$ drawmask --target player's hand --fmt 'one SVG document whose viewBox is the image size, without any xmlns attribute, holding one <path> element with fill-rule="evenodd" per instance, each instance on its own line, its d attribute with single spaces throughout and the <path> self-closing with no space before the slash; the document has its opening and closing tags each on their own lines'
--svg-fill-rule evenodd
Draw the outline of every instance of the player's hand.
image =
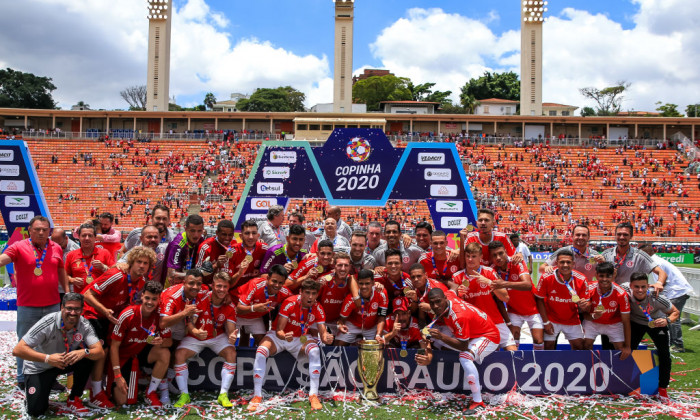
<svg viewBox="0 0 700 420">
<path fill-rule="evenodd" d="M 65 369 L 66 365 L 64 361 L 64 355 L 59 353 L 54 353 L 49 356 L 48 364 L 52 366 L 61 369 Z"/>
<path fill-rule="evenodd" d="M 396 320 L 395 319 L 393 326 L 392 333 L 397 334 L 401 329 L 401 324 Z"/>
<path fill-rule="evenodd" d="M 294 336 L 292 332 L 286 332 L 284 336 L 286 341 L 291 342 L 294 338 Z"/>
<path fill-rule="evenodd" d="M 151 343 L 151 344 L 155 346 L 159 346 L 162 345 L 164 340 L 163 339 L 160 335 L 156 335 Z"/>
<path fill-rule="evenodd" d="M 227 260 L 228 260 L 225 255 L 220 255 L 215 262 L 217 268 L 224 266 Z"/>
<path fill-rule="evenodd" d="M 320 274 L 315 267 L 309 271 L 307 275 L 309 279 L 316 280 Z"/>
<path fill-rule="evenodd" d="M 658 297 L 659 293 L 664 290 L 664 285 L 659 282 L 657 282 L 649 286 L 652 290 L 652 292 L 654 295 L 654 297 Z"/>
<path fill-rule="evenodd" d="M 85 357 L 86 355 L 85 351 L 83 349 L 79 349 L 67 353 L 64 355 L 63 360 L 66 365 L 66 366 L 70 366 L 76 363 Z"/>
<path fill-rule="evenodd" d="M 554 267 L 549 265 L 544 265 L 544 271 L 546 274 L 550 274 L 554 273 Z"/>
<path fill-rule="evenodd" d="M 237 328 L 228 336 L 228 340 L 229 344 L 234 345 L 235 345 L 238 335 L 239 330 Z"/>
<path fill-rule="evenodd" d="M 375 339 L 378 343 L 383 344 L 385 344 L 386 343 L 384 337 L 382 335 L 378 334 L 375 337 Z"/>
<path fill-rule="evenodd" d="M 507 325 L 509 329 L 514 336 L 516 336 L 516 334 L 520 328 L 515 326 L 511 324 L 512 325 Z"/>
<path fill-rule="evenodd" d="M 620 360 L 625 360 L 631 353 L 631 348 L 629 347 L 623 347 L 621 351 L 620 358 Z"/>
<path fill-rule="evenodd" d="M 116 325 L 118 322 L 118 320 L 112 315 L 114 314 L 113 310 L 109 309 L 108 308 L 106 318 L 107 318 L 109 322 Z"/>
<path fill-rule="evenodd" d="M 544 329 L 545 334 L 552 335 L 554 334 L 554 327 L 552 323 L 550 322 L 546 324 L 545 324 L 543 329 Z"/>
<path fill-rule="evenodd" d="M 409 235 L 405 234 L 403 234 L 402 237 L 402 241 L 405 248 L 407 248 L 411 245 L 412 241 L 412 239 Z"/>
<path fill-rule="evenodd" d="M 417 302 L 418 300 L 417 293 L 415 290 L 411 290 L 407 292 L 404 292 L 404 296 L 408 298 L 411 302 Z"/>
<path fill-rule="evenodd" d="M 284 264 L 284 267 L 287 272 L 290 273 L 294 270 L 294 268 L 291 262 L 289 262 Z"/>
<path fill-rule="evenodd" d="M 323 335 L 322 340 L 322 342 L 325 344 L 330 345 L 332 344 L 334 340 L 334 336 L 331 334 L 327 332 Z"/>
<path fill-rule="evenodd" d="M 249 262 L 244 259 L 241 263 L 239 267 L 239 271 L 240 273 L 244 273 L 248 268 L 250 264 L 250 262 Z"/>
<path fill-rule="evenodd" d="M 457 289 L 457 292 L 458 296 L 463 298 L 467 295 L 468 289 L 463 285 L 459 285 Z"/>
<path fill-rule="evenodd" d="M 93 268 L 103 272 L 107 270 L 108 267 L 101 261 L 96 259 L 94 259 L 91 261 Z"/>
<path fill-rule="evenodd" d="M 419 310 L 421 310 L 426 313 L 431 313 L 431 309 L 430 304 L 425 302 L 421 302 L 419 305 Z"/>
<path fill-rule="evenodd" d="M 192 304 L 186 304 L 184 309 L 183 310 L 183 314 L 184 312 L 187 317 L 200 313 L 201 311 L 197 309 L 197 306 Z"/>
<path fill-rule="evenodd" d="M 459 231 L 460 236 L 466 237 L 469 233 L 469 231 L 467 227 L 463 228 Z"/>
<path fill-rule="evenodd" d="M 447 260 L 448 262 L 452 262 L 456 261 L 459 257 L 459 253 L 458 251 L 453 249 L 454 250 L 449 251 Z"/>
<path fill-rule="evenodd" d="M 375 281 L 374 286 L 377 291 L 381 291 L 384 290 L 384 285 L 380 282 L 376 282 Z"/>
<path fill-rule="evenodd" d="M 512 263 L 516 265 L 520 263 L 525 260 L 524 259 L 522 253 L 518 253 L 515 253 L 511 259 Z"/>
<path fill-rule="evenodd" d="M 591 307 L 591 303 L 589 299 L 581 299 L 577 304 L 578 307 L 581 312 L 586 313 L 590 312 Z"/>
<path fill-rule="evenodd" d="M 202 329 L 193 329 L 192 331 L 192 335 L 193 335 L 200 340 L 204 340 L 207 338 L 207 334 L 206 330 Z"/>
<path fill-rule="evenodd" d="M 376 266 L 374 270 L 375 274 L 382 275 L 386 272 L 386 267 L 382 266 L 378 266 L 377 268 Z"/>
<path fill-rule="evenodd" d="M 127 390 L 127 385 L 125 379 L 122 377 L 120 377 L 114 380 L 118 390 L 122 393 L 126 395 L 128 391 Z"/>
<path fill-rule="evenodd" d="M 84 286 L 85 282 L 82 278 L 78 277 L 68 277 L 70 285 L 75 286 L 73 287 L 81 288 Z"/>
<path fill-rule="evenodd" d="M 348 332 L 348 327 L 344 324 L 337 324 L 338 331 L 344 334 L 347 334 Z"/>
<path fill-rule="evenodd" d="M 666 318 L 658 318 L 654 320 L 654 323 L 656 328 L 660 328 L 668 326 L 668 323 Z"/>
<path fill-rule="evenodd" d="M 600 254 L 599 254 L 591 258 L 595 259 L 594 260 L 596 264 L 598 264 L 604 262 L 605 262 L 605 258 Z"/>
<path fill-rule="evenodd" d="M 445 337 L 444 336 L 438 329 L 432 328 L 429 330 L 432 339 L 439 340 L 443 341 L 441 340 Z"/>
<path fill-rule="evenodd" d="M 359 295 L 357 296 L 353 296 L 353 300 L 357 309 L 360 310 L 362 309 L 362 302 L 359 296 Z"/>
<path fill-rule="evenodd" d="M 505 289 L 508 282 L 504 280 L 499 279 L 491 282 L 491 290 L 501 289 Z"/>
</svg>

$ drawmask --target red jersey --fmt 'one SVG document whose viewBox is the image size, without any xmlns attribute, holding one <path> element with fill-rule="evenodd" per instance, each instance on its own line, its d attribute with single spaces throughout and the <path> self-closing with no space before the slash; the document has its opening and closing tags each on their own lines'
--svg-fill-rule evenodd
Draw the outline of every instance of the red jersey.
<svg viewBox="0 0 700 420">
<path fill-rule="evenodd" d="M 340 316 L 341 311 L 345 298 L 350 295 L 349 281 L 351 277 L 349 277 L 340 285 L 336 282 L 333 275 L 326 275 L 326 281 L 321 288 L 318 297 L 318 301 L 322 306 L 325 312 L 327 322 L 336 322 Z"/>
<path fill-rule="evenodd" d="M 612 324 L 621 322 L 621 314 L 625 313 L 630 314 L 630 303 L 627 293 L 618 285 L 613 282 L 612 288 L 608 293 L 601 298 L 601 294 L 596 281 L 589 284 L 589 290 L 591 305 L 590 313 L 592 314 L 597 306 L 602 304 L 605 308 L 601 317 L 592 321 L 601 324 Z"/>
<path fill-rule="evenodd" d="M 428 294 L 432 288 L 438 288 L 442 290 L 447 294 L 450 290 L 442 283 L 432 279 L 427 279 L 424 292 L 422 294 L 417 290 L 416 290 L 419 300 L 424 303 L 429 303 Z M 410 284 L 413 289 L 411 284 Z"/>
<path fill-rule="evenodd" d="M 382 284 L 386 292 L 389 299 L 392 299 L 397 296 L 403 296 L 403 290 L 410 282 L 410 276 L 406 273 L 402 271 L 400 274 L 401 278 L 399 283 L 396 283 L 388 278 L 388 274 L 385 270 L 383 274 L 375 274 L 374 279 L 375 283 L 378 282 Z"/>
<path fill-rule="evenodd" d="M 448 260 L 449 254 L 447 255 L 445 260 L 434 259 L 433 252 L 429 252 L 424 254 L 419 258 L 418 262 L 423 266 L 428 277 L 445 283 L 452 278 L 453 275 L 460 270 L 459 264 L 459 260 L 451 261 Z"/>
<path fill-rule="evenodd" d="M 401 341 L 406 341 L 408 346 L 414 345 L 420 341 L 422 337 L 417 319 L 415 317 L 411 317 L 411 321 L 408 328 L 404 330 L 403 329 L 398 332 L 394 339 L 391 340 L 391 344 L 397 345 L 397 347 L 401 347 Z M 389 334 L 393 329 L 395 320 L 393 316 L 386 318 L 383 334 Z"/>
<path fill-rule="evenodd" d="M 318 258 L 314 256 L 306 256 L 301 262 L 298 267 L 291 272 L 288 278 L 292 280 L 297 280 L 302 277 L 308 274 L 312 270 L 318 270 Z M 334 267 L 330 266 L 327 268 L 320 266 L 323 271 L 320 272 L 318 278 L 332 271 Z"/>
<path fill-rule="evenodd" d="M 528 316 L 538 314 L 536 303 L 531 284 L 530 290 L 516 290 L 508 289 L 509 300 L 507 304 L 507 308 L 508 312 L 523 316 Z M 518 282 L 524 274 L 529 277 L 529 270 L 523 261 L 518 264 L 514 264 L 508 261 L 508 267 L 506 271 L 502 271 L 494 267 L 494 269 L 502 280 L 513 282 Z"/>
<path fill-rule="evenodd" d="M 113 254 L 103 248 L 94 247 L 92 255 L 84 256 L 81 249 L 77 249 L 69 252 L 66 256 L 64 266 L 65 264 L 66 275 L 83 279 L 83 286 L 72 285 L 74 293 L 80 293 L 96 279 L 105 274 L 101 269 L 93 268 L 91 260 L 98 260 L 108 267 L 115 265 Z M 86 281 L 89 273 L 92 280 L 88 285 Z"/>
<path fill-rule="evenodd" d="M 485 312 L 466 302 L 461 302 L 450 300 L 447 314 L 440 319 L 439 323 L 447 326 L 453 333 L 454 337 L 460 340 L 466 340 L 484 337 L 496 344 L 500 344 L 500 333 L 497 327 Z"/>
<path fill-rule="evenodd" d="M 302 326 L 304 326 L 304 334 L 307 334 L 310 329 L 317 329 L 316 324 L 321 323 L 325 323 L 326 319 L 324 310 L 318 302 L 314 303 L 311 308 L 302 308 L 300 296 L 296 295 L 286 299 L 283 303 L 278 316 L 275 322 L 274 329 L 277 330 L 277 320 L 281 317 L 287 318 L 287 322 L 283 332 L 292 332 L 294 337 L 300 337 L 302 334 Z"/>
<path fill-rule="evenodd" d="M 469 303 L 485 312 L 492 321 L 496 324 L 504 323 L 504 321 L 490 288 L 490 285 L 481 283 L 474 277 L 467 275 L 465 269 L 454 274 L 453 281 L 458 285 L 463 285 L 468 289 L 464 300 Z M 490 280 L 494 282 L 497 278 L 495 271 L 488 267 L 479 266 L 479 273 Z"/>
<path fill-rule="evenodd" d="M 160 302 L 160 313 L 162 317 L 174 315 L 184 310 L 186 304 L 197 304 L 208 295 L 208 291 L 204 289 L 200 290 L 196 298 L 192 300 L 185 301 L 185 298 L 183 294 L 183 284 L 179 284 L 170 287 L 164 290 L 161 295 Z"/>
<path fill-rule="evenodd" d="M 192 321 L 196 329 L 204 329 L 207 333 L 207 337 L 202 341 L 214 338 L 220 334 L 226 334 L 226 323 L 236 323 L 236 315 L 235 306 L 231 304 L 216 306 L 212 305 L 212 292 L 208 292 L 202 299 L 197 301 L 197 309 L 201 311 L 199 314 L 192 317 Z M 191 334 L 187 335 L 199 339 Z"/>
<path fill-rule="evenodd" d="M 371 297 L 368 299 L 361 298 L 361 308 L 358 309 L 351 295 L 345 297 L 340 314 L 341 317 L 345 318 L 356 327 L 364 329 L 375 327 L 378 322 L 378 317 L 385 317 L 388 309 L 388 298 L 385 290 L 378 291 L 373 287 Z"/>
<path fill-rule="evenodd" d="M 253 260 L 234 287 L 234 289 L 241 286 L 259 275 L 262 261 L 267 251 L 268 247 L 265 243 L 258 241 L 252 251 L 246 250 L 243 243 L 238 243 L 232 246 L 233 255 L 224 265 L 220 270 L 226 272 L 232 276 L 237 272 L 242 262 L 248 255 L 252 256 Z M 237 293 L 232 293 L 232 295 L 237 295 Z"/>
<path fill-rule="evenodd" d="M 145 282 L 143 276 L 137 279 L 133 279 L 124 271 L 116 267 L 108 270 L 88 287 L 83 290 L 82 294 L 86 294 L 87 290 L 92 290 L 96 297 L 105 308 L 112 310 L 115 316 L 120 313 L 127 307 L 138 294 L 143 287 Z M 86 302 L 84 305 L 84 311 L 83 316 L 88 319 L 103 319 L 105 317 Z"/>
<path fill-rule="evenodd" d="M 466 239 L 462 245 L 466 248 L 467 243 L 479 243 L 482 247 L 482 251 L 481 266 L 490 266 L 491 264 L 490 252 L 488 248 L 488 244 L 493 241 L 499 241 L 503 244 L 508 256 L 511 257 L 516 253 L 516 249 L 506 234 L 498 231 L 492 231 L 492 236 L 491 241 L 485 243 L 480 240 L 479 231 L 473 231 L 468 234 Z"/>
<path fill-rule="evenodd" d="M 197 262 L 196 267 L 200 269 L 204 261 L 208 259 L 213 265 L 219 257 L 219 256 L 224 255 L 229 247 L 234 246 L 237 242 L 233 239 L 230 244 L 224 245 L 219 242 L 216 236 L 214 236 L 203 241 L 199 247 L 197 255 Z"/>
<path fill-rule="evenodd" d="M 274 303 L 267 312 L 254 312 L 237 315 L 241 318 L 252 319 L 259 318 L 268 313 L 283 302 L 289 297 L 293 295 L 291 291 L 283 286 L 276 295 L 270 297 L 267 291 L 267 279 L 263 278 L 257 278 L 250 281 L 238 289 L 239 295 L 239 303 L 245 306 L 249 306 L 270 301 Z"/>
<path fill-rule="evenodd" d="M 534 292 L 535 296 L 544 299 L 547 316 L 553 322 L 565 325 L 576 325 L 580 324 L 577 304 L 572 301 L 572 294 L 566 284 L 558 278 L 558 269 L 551 274 L 547 274 L 541 277 Z M 573 290 L 580 299 L 585 299 L 589 297 L 588 287 L 585 276 L 579 272 L 572 270 L 572 277 L 569 283 Z"/>
<path fill-rule="evenodd" d="M 120 341 L 119 354 L 120 364 L 124 364 L 129 359 L 138 355 L 148 343 L 148 336 L 158 334 L 162 331 L 159 326 L 159 314 L 157 309 L 152 312 L 150 316 L 144 319 L 142 316 L 141 305 L 130 305 L 120 313 L 117 325 L 115 325 L 111 334 L 111 339 Z"/>
</svg>

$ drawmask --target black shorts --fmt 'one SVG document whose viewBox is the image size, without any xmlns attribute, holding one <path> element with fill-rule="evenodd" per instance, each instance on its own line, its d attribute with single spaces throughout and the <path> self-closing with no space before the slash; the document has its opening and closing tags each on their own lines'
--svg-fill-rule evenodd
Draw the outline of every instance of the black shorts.
<svg viewBox="0 0 700 420">
<path fill-rule="evenodd" d="M 107 339 L 110 335 L 111 330 L 111 326 L 109 320 L 105 318 L 106 319 L 94 319 L 90 318 L 92 319 L 87 319 L 93 328 L 97 337 L 102 341 L 103 345 L 106 349 L 107 343 Z"/>
</svg>

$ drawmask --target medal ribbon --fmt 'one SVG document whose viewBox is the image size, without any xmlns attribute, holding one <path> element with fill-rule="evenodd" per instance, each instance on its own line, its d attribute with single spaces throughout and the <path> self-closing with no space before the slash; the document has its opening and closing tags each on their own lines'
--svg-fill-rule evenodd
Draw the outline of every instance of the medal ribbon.
<svg viewBox="0 0 700 420">
<path fill-rule="evenodd" d="M 444 279 L 447 277 L 447 273 L 448 263 L 447 258 L 444 263 L 444 268 L 443 266 L 442 274 L 441 278 Z M 435 272 L 439 273 L 434 255 L 431 256 L 432 262 L 433 267 L 435 271 Z"/>
<path fill-rule="evenodd" d="M 87 274 L 87 277 L 92 277 L 92 273 L 93 269 L 92 260 L 91 261 L 89 267 L 85 258 L 81 257 L 81 261 L 83 262 L 84 267 Z"/>
<path fill-rule="evenodd" d="M 404 277 L 402 272 L 399 277 L 400 277 L 400 281 L 401 287 L 397 286 L 397 284 L 390 280 L 389 279 L 387 275 L 387 280 L 389 280 L 393 287 L 398 290 L 403 290 L 403 289 L 405 286 L 405 281 L 404 283 L 405 278 Z"/>
<path fill-rule="evenodd" d="M 578 256 L 581 256 L 587 259 L 590 259 L 590 253 L 588 250 L 588 249 L 583 253 L 576 248 L 572 246 L 571 248 L 574 254 Z"/>
<path fill-rule="evenodd" d="M 307 319 L 305 323 L 304 320 L 304 309 L 300 302 L 300 321 L 301 335 L 305 335 L 305 333 L 310 316 L 310 313 L 311 309 L 310 307 L 307 311 Z"/>
<path fill-rule="evenodd" d="M 283 247 L 283 249 L 284 255 L 287 261 L 287 263 L 292 263 L 292 261 L 288 255 L 287 250 L 287 246 L 286 243 Z"/>
<path fill-rule="evenodd" d="M 622 257 L 618 257 L 616 252 L 614 262 L 615 268 L 616 268 L 620 267 L 625 260 L 627 256 L 628 253 L 625 253 Z"/>
<path fill-rule="evenodd" d="M 218 325 L 214 310 L 213 299 L 213 291 L 210 296 L 210 310 L 213 323 L 213 336 L 215 337 L 217 334 Z"/>
<path fill-rule="evenodd" d="M 280 228 L 276 228 L 276 230 L 273 225 L 269 222 L 268 223 L 276 237 L 278 241 L 282 242 L 281 237 L 281 232 Z"/>
<path fill-rule="evenodd" d="M 40 258 L 35 249 L 38 248 L 32 243 L 30 238 L 26 239 L 30 244 L 32 248 L 35 258 L 35 264 L 37 269 L 41 269 L 44 260 L 47 253 L 48 247 L 48 242 L 43 250 Z"/>
<path fill-rule="evenodd" d="M 68 333 L 71 331 L 73 331 L 73 329 L 66 331 L 63 319 L 61 317 L 61 331 L 63 338 L 64 344 L 66 351 L 66 353 L 70 352 L 70 348 L 73 344 L 73 335 L 71 335 L 70 342 L 69 344 Z"/>
<path fill-rule="evenodd" d="M 145 331 L 148 335 L 150 337 L 154 337 L 156 336 L 155 329 L 155 324 L 152 324 L 150 328 L 148 329 L 146 329 L 143 325 L 143 316 L 141 319 L 141 326 L 140 324 L 141 329 Z M 148 343 L 148 338 L 147 341 Z"/>
<path fill-rule="evenodd" d="M 602 294 L 599 288 L 598 287 L 597 291 L 599 295 L 599 301 L 598 306 L 602 306 L 602 300 L 607 297 L 612 293 L 613 289 L 609 290 L 606 294 Z"/>
<path fill-rule="evenodd" d="M 573 274 L 572 277 L 569 281 L 565 281 L 560 277 L 559 272 L 557 269 L 555 272 L 558 279 L 565 284 L 570 293 L 572 297 L 574 296 L 578 296 L 576 290 L 572 287 L 570 283 L 574 281 Z"/>
</svg>

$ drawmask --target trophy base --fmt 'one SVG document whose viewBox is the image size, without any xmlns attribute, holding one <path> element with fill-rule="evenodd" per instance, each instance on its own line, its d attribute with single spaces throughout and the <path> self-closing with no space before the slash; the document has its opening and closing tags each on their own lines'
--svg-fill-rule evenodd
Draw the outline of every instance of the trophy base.
<svg viewBox="0 0 700 420">
<path fill-rule="evenodd" d="M 377 390 L 364 390 L 366 391 L 362 391 L 363 399 L 362 401 L 368 403 L 377 403 L 380 401 L 380 397 L 376 391 Z"/>
</svg>

